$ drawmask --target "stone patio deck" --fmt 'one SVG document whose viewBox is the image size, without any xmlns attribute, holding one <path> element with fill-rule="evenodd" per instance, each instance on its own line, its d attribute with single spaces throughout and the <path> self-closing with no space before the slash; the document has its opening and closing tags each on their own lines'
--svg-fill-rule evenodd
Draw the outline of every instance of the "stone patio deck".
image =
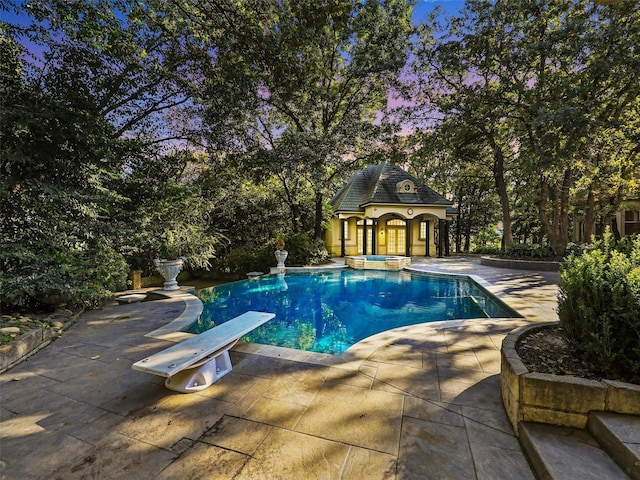
<svg viewBox="0 0 640 480">
<path fill-rule="evenodd" d="M 238 345 L 231 352 L 234 370 L 213 386 L 196 394 L 181 394 L 165 389 L 162 378 L 132 370 L 132 363 L 169 346 L 169 342 L 143 337 L 181 314 L 184 304 L 179 298 L 112 306 L 86 313 L 63 337 L 0 376 L 0 476 L 4 479 L 68 479 L 73 478 L 134 479 L 458 479 L 534 478 L 505 414 L 500 395 L 500 345 L 505 335 L 519 325 L 555 320 L 557 273 L 505 270 L 480 265 L 477 259 L 453 257 L 442 259 L 414 259 L 414 269 L 476 275 L 486 286 L 525 318 L 441 322 L 394 329 L 364 340 L 339 357 L 251 344 Z"/>
</svg>

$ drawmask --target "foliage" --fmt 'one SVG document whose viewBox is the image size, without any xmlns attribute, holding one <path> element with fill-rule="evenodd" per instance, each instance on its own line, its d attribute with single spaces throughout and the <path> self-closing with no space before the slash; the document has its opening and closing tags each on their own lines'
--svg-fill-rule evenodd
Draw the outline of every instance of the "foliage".
<svg viewBox="0 0 640 480">
<path fill-rule="evenodd" d="M 536 2 L 487 2 L 483 0 L 467 0 L 461 13 L 439 24 L 434 16 L 419 27 L 409 79 L 411 105 L 407 109 L 419 146 L 443 136 L 450 140 L 445 153 L 461 163 L 474 162 L 483 164 L 492 172 L 495 182 L 493 189 L 500 197 L 506 247 L 511 243 L 510 219 L 518 220 L 517 233 L 522 237 L 547 238 L 556 253 L 563 252 L 570 237 L 569 213 L 577 208 L 587 212 L 588 229 L 599 215 L 608 221 L 625 196 L 637 194 L 638 126 L 640 56 L 634 46 L 640 39 L 640 12 L 631 0 L 605 6 L 592 2 L 575 2 L 568 0 L 547 0 Z M 421 161 L 430 162 L 432 157 L 425 155 Z M 471 147 L 486 154 L 478 156 Z M 539 219 L 530 221 L 534 212 Z M 424 135 L 424 129 L 435 134 Z"/>
<path fill-rule="evenodd" d="M 289 266 L 300 266 L 320 264 L 324 263 L 329 260 L 329 255 L 322 241 L 317 239 L 312 239 L 307 233 L 295 233 L 286 237 L 285 242 L 288 254 L 285 264 Z M 250 248 L 242 248 L 234 249 L 226 258 L 230 272 L 234 273 L 245 274 L 251 271 L 256 271 L 269 272 L 271 267 L 275 266 L 275 260 L 274 253 L 276 249 L 276 242 L 272 240 L 267 243 L 257 250 Z"/>
<path fill-rule="evenodd" d="M 571 255 L 575 256 L 579 256 L 594 248 L 591 244 L 569 242 L 565 251 L 565 256 L 569 257 Z"/>
<path fill-rule="evenodd" d="M 112 292 L 125 289 L 128 267 L 123 257 L 103 242 L 99 242 L 95 245 L 71 250 L 60 248 L 56 251 L 52 249 L 46 253 L 42 252 L 35 253 L 25 247 L 14 245 L 3 251 L 3 263 L 0 275 L 0 287 L 2 306 L 11 310 L 30 310 L 49 309 L 62 304 L 94 309 L 105 299 L 111 297 Z"/>
<path fill-rule="evenodd" d="M 73 2 L 62 0 L 42 0 L 35 2 L 8 1 L 8 5 L 14 4 L 15 13 L 23 17 L 16 25 L 10 25 L 12 34 L 31 43 L 42 58 L 35 58 L 31 66 L 40 71 L 41 86 L 47 91 L 66 95 L 73 103 L 91 106 L 94 114 L 112 126 L 109 135 L 113 138 L 137 138 L 154 144 L 191 138 L 194 126 L 187 120 L 191 105 L 190 93 L 196 78 L 193 58 L 186 49 L 188 44 L 178 33 L 169 29 L 162 30 L 153 19 L 153 1 L 145 2 L 137 0 L 104 0 Z"/>
<path fill-rule="evenodd" d="M 240 247 L 233 250 L 225 257 L 230 273 L 245 275 L 249 272 L 253 271 L 257 271 L 265 273 L 270 271 L 270 268 L 275 266 L 275 261 L 273 244 L 269 244 L 257 250 L 249 247 Z"/>
<path fill-rule="evenodd" d="M 379 146 L 381 137 L 389 131 L 378 119 L 386 109 L 388 90 L 396 79 L 407 56 L 407 48 L 412 31 L 411 18 L 412 2 L 398 0 L 355 2 L 348 0 L 319 3 L 314 0 L 295 0 L 258 2 L 246 1 L 216 3 L 175 0 L 168 3 L 166 24 L 180 24 L 201 42 L 201 51 L 215 53 L 207 86 L 199 92 L 205 105 L 206 139 L 210 147 L 237 153 L 244 166 L 263 178 L 276 178 L 282 183 L 283 201 L 291 210 L 294 231 L 298 231 L 296 206 L 310 193 L 314 208 L 313 213 L 314 236 L 321 238 L 325 197 L 333 190 L 332 180 L 344 172 L 350 172 Z"/>
<path fill-rule="evenodd" d="M 559 253 L 568 239 L 570 209 L 588 219 L 608 224 L 623 198 L 639 194 L 637 172 L 640 137 L 640 59 L 636 48 L 640 32 L 640 13 L 631 0 L 609 6 L 566 0 L 510 3 L 468 0 L 462 13 L 439 25 L 434 17 L 414 31 L 411 17 L 413 1 L 223 0 L 209 3 L 192 0 L 97 0 L 89 2 L 4 0 L 1 6 L 23 17 L 13 25 L 0 20 L 0 195 L 3 227 L 0 236 L 2 304 L 26 308 L 53 294 L 72 294 L 89 304 L 121 285 L 121 254 L 132 268 L 150 271 L 153 257 L 187 255 L 190 268 L 206 268 L 213 263 L 238 270 L 263 270 L 273 264 L 273 244 L 264 245 L 279 232 L 312 232 L 317 239 L 328 216 L 325 202 L 338 183 L 362 164 L 386 160 L 409 165 L 420 179 L 455 197 L 460 213 L 455 232 L 458 251 L 495 238 L 488 228 L 503 217 L 505 245 L 518 235 L 520 243 L 547 237 Z M 408 108 L 414 134 L 409 141 L 396 136 L 399 118 L 389 107 L 405 87 L 397 84 L 407 59 L 415 58 Z M 322 262 L 327 256 L 319 243 L 289 235 L 289 265 Z M 93 262 L 100 257 L 114 272 L 98 271 Z M 409 56 L 408 45 L 417 38 L 414 51 Z"/>
<path fill-rule="evenodd" d="M 475 235 L 475 243 L 483 246 L 487 245 L 496 247 L 501 244 L 501 232 L 495 224 L 486 223 L 478 228 Z"/>
<path fill-rule="evenodd" d="M 632 247 L 628 253 L 614 248 L 612 234 L 608 230 L 603 239 L 596 244 L 594 249 L 579 256 L 570 255 L 561 271 L 558 312 L 562 327 L 594 372 L 604 372 L 609 371 L 629 373 L 633 376 L 640 378 L 640 288 L 640 238 L 635 238 Z"/>
<path fill-rule="evenodd" d="M 503 252 L 502 248 L 493 246 L 479 246 L 475 248 L 474 248 L 472 252 L 474 254 L 479 254 L 498 255 L 503 253 Z"/>
<path fill-rule="evenodd" d="M 26 76 L 15 42 L 3 35 L 0 39 L 2 77 L 7 81 L 0 93 L 0 127 L 1 169 L 0 192 L 3 227 L 0 233 L 0 248 L 2 300 L 3 307 L 10 309 L 47 306 L 51 297 L 58 297 L 57 304 L 70 299 L 87 306 L 110 294 L 110 289 L 124 285 L 126 274 L 121 267 L 122 258 L 115 250 L 111 218 L 120 199 L 114 189 L 121 156 L 126 150 L 127 143 L 110 139 L 111 127 L 88 106 L 59 96 L 53 92 L 44 92 Z M 114 268 L 110 272 L 101 270 L 101 261 Z"/>
<path fill-rule="evenodd" d="M 620 252 L 630 257 L 637 253 L 636 251 L 638 242 L 640 239 L 640 234 L 636 234 L 622 238 L 616 242 L 615 249 Z"/>
<path fill-rule="evenodd" d="M 533 244 L 525 243 L 521 244 L 513 244 L 508 247 L 504 256 L 518 258 L 537 259 L 552 258 L 554 257 L 554 253 L 550 246 L 546 244 Z"/>
<path fill-rule="evenodd" d="M 243 246 L 258 249 L 262 247 L 266 239 L 275 237 L 278 233 L 292 228 L 287 209 L 280 200 L 282 192 L 277 181 L 272 178 L 254 181 L 244 170 L 233 165 L 213 164 L 208 171 L 203 173 L 203 184 L 202 195 L 215 204 L 210 215 L 210 222 L 227 238 L 227 242 L 221 246 L 220 255 Z M 312 227 L 312 223 L 308 221 L 311 211 L 311 206 L 303 202 L 298 213 L 301 228 L 307 229 Z"/>
<path fill-rule="evenodd" d="M 486 156 L 487 151 L 468 139 L 464 140 L 456 136 L 459 132 L 457 128 L 450 131 L 446 128 L 441 128 L 437 132 L 416 134 L 411 137 L 409 143 L 416 142 L 417 149 L 413 150 L 409 156 L 410 168 L 423 183 L 442 193 L 453 192 L 459 214 L 454 221 L 452 231 L 455 238 L 456 252 L 470 251 L 473 238 L 476 245 L 501 240 L 486 226 L 495 226 L 501 218 L 499 211 L 499 200 L 492 187 L 494 181 L 491 171 L 487 166 Z"/>
<path fill-rule="evenodd" d="M 41 29 L 35 24 L 25 29 L 12 28 L 7 31 L 17 38 L 24 34 L 35 44 L 45 46 L 43 61 L 24 62 L 28 58 L 14 38 L 3 31 L 0 37 L 0 70 L 3 88 L 0 92 L 1 174 L 0 192 L 3 227 L 0 237 L 2 269 L 3 308 L 36 308 L 46 305 L 52 297 L 93 307 L 117 289 L 124 289 L 127 269 L 121 258 L 124 254 L 131 268 L 145 268 L 158 252 L 162 238 L 183 251 L 193 265 L 205 265 L 220 237 L 205 221 L 209 204 L 201 198 L 198 184 L 184 178 L 189 159 L 160 153 L 156 145 L 160 139 L 151 118 L 168 105 L 156 95 L 161 82 L 155 77 L 143 85 L 144 74 L 130 63 L 131 57 L 140 59 L 140 52 L 131 50 L 141 38 L 124 35 L 108 1 L 85 6 L 52 1 L 49 11 L 43 2 L 33 5 L 35 17 L 52 22 L 51 30 Z M 97 27 L 107 40 L 96 43 L 90 30 Z M 84 7 L 83 22 L 75 22 L 73 12 Z M 96 26 L 104 20 L 110 25 L 103 30 Z M 157 69 L 153 60 L 145 68 Z"/>
<path fill-rule="evenodd" d="M 318 239 L 312 239 L 307 233 L 296 233 L 288 236 L 286 240 L 288 255 L 286 264 L 292 266 L 296 266 L 315 265 L 324 263 L 329 260 L 329 255 L 322 241 Z"/>
</svg>

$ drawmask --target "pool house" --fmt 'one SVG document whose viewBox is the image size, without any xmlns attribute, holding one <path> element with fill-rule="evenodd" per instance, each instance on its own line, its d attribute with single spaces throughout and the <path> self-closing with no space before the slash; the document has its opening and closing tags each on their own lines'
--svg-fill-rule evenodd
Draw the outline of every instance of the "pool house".
<svg viewBox="0 0 640 480">
<path fill-rule="evenodd" d="M 448 230 L 450 222 L 456 214 L 453 203 L 437 193 L 400 167 L 386 163 L 372 165 L 355 173 L 330 201 L 334 214 L 325 236 L 325 245 L 332 256 L 376 255 L 421 256 L 443 256 L 449 254 Z"/>
</svg>

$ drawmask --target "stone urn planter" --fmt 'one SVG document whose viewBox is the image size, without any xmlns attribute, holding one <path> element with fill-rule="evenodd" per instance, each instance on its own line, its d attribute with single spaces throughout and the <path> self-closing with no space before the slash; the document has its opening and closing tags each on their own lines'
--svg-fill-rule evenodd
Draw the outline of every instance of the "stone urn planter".
<svg viewBox="0 0 640 480">
<path fill-rule="evenodd" d="M 277 261 L 276 269 L 284 269 L 285 265 L 284 263 L 289 253 L 284 249 L 285 244 L 284 239 L 284 234 L 280 233 L 276 240 L 276 246 L 275 257 Z"/>
<path fill-rule="evenodd" d="M 284 268 L 285 266 L 285 261 L 289 253 L 285 250 L 276 250 L 275 253 L 275 257 L 277 261 L 277 268 Z"/>
<path fill-rule="evenodd" d="M 176 279 L 183 267 L 185 258 L 181 257 L 175 260 L 155 259 L 154 262 L 156 268 L 165 279 L 163 290 L 168 291 L 177 290 L 180 288 Z"/>
</svg>

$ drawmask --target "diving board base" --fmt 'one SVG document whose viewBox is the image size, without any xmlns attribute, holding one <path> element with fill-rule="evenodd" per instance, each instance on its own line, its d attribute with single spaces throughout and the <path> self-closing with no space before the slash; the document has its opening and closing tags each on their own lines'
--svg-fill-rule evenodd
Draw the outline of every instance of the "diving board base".
<svg viewBox="0 0 640 480">
<path fill-rule="evenodd" d="M 210 386 L 232 370 L 232 366 L 228 350 L 226 350 L 199 366 L 183 370 L 172 376 L 167 378 L 165 382 L 166 388 L 183 393 L 191 393 L 203 390 Z"/>
<path fill-rule="evenodd" d="M 132 369 L 166 377 L 165 386 L 172 390 L 184 393 L 191 393 L 203 390 L 217 381 L 232 370 L 232 366 L 228 350 L 232 348 L 241 337 L 273 318 L 275 314 L 266 312 L 248 311 L 243 314 L 204 332 L 137 362 L 132 365 Z"/>
</svg>

